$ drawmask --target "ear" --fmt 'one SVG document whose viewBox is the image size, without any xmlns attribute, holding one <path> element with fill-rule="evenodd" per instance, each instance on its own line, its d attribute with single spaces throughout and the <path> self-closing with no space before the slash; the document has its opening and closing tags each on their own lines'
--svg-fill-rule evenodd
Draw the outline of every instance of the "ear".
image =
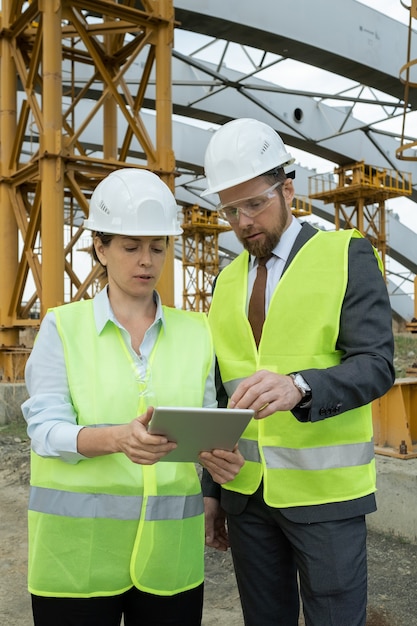
<svg viewBox="0 0 417 626">
<path fill-rule="evenodd" d="M 282 192 L 284 197 L 287 204 L 287 206 L 291 206 L 295 193 L 293 182 L 292 178 L 287 178 L 283 184 L 282 187 Z"/>
<path fill-rule="evenodd" d="M 107 264 L 107 260 L 105 254 L 105 247 L 102 242 L 100 238 L 101 237 L 95 236 L 93 242 L 94 248 L 99 261 L 102 266 L 106 266 Z"/>
</svg>

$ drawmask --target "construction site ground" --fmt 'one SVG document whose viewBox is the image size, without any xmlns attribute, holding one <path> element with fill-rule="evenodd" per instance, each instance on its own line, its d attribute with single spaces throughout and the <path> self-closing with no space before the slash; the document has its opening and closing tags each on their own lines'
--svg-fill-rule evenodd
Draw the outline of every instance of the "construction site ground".
<svg viewBox="0 0 417 626">
<path fill-rule="evenodd" d="M 26 587 L 27 549 L 27 529 L 26 514 L 29 485 L 29 443 L 26 437 L 11 433 L 9 428 L 3 426 L 0 430 L 0 509 L 1 513 L 0 538 L 0 626 L 29 626 L 32 622 L 29 596 Z M 387 534 L 370 530 L 368 545 L 369 573 L 369 595 L 368 626 L 417 626 L 417 544 L 396 536 L 391 532 Z M 206 581 L 203 626 L 242 626 L 243 622 L 230 554 L 206 549 Z M 416 493 L 410 494 L 410 506 L 416 511 Z M 300 626 L 305 623 L 300 617 Z"/>
</svg>

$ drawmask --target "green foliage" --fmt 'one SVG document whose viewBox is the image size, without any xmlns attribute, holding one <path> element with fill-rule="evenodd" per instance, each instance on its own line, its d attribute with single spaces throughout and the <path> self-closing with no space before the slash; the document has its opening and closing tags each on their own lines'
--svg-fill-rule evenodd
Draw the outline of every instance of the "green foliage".
<svg viewBox="0 0 417 626">
<path fill-rule="evenodd" d="M 396 378 L 403 378 L 407 376 L 406 372 L 407 368 L 417 367 L 417 334 L 409 332 L 407 333 L 399 333 L 394 335 L 395 348 L 394 357 L 394 363 L 396 374 Z"/>
<path fill-rule="evenodd" d="M 18 438 L 24 441 L 29 440 L 26 430 L 27 424 L 22 416 L 20 420 L 14 420 L 6 425 L 0 427 L 0 440 L 9 437 Z"/>
</svg>

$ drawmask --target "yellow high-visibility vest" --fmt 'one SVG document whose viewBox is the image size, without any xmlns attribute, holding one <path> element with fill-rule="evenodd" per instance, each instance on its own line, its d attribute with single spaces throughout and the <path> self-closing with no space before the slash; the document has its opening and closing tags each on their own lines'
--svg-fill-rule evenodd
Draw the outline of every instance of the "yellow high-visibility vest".
<svg viewBox="0 0 417 626">
<path fill-rule="evenodd" d="M 209 314 L 209 319 L 223 383 L 230 398 L 241 380 L 262 369 L 282 374 L 314 368 L 327 368 L 340 363 L 341 355 L 336 348 L 341 310 L 348 279 L 348 249 L 351 238 L 361 236 L 356 230 L 332 232 L 318 231 L 300 250 L 279 281 L 271 300 L 257 351 L 245 310 L 247 293 L 248 253 L 244 252 L 219 274 Z M 302 506 L 349 500 L 367 495 L 375 490 L 375 467 L 371 407 L 366 405 L 317 422 L 300 423 L 289 411 L 278 412 L 264 419 L 251 421 L 238 444 L 247 462 L 234 480 L 223 487 L 245 494 L 253 494 L 263 478 L 265 503 L 274 507 Z"/>
<path fill-rule="evenodd" d="M 41 457 L 32 452 L 31 491 L 29 509 L 29 591 L 35 595 L 65 597 L 88 597 L 120 594 L 133 586 L 153 594 L 172 595 L 201 585 L 204 575 L 204 525 L 202 496 L 195 464 L 161 462 L 151 466 L 136 465 L 121 453 L 86 459 L 72 465 L 58 459 Z M 58 331 L 63 343 L 71 399 L 78 415 L 78 423 L 90 427 L 127 423 L 145 411 L 142 382 L 117 326 L 109 321 L 98 336 L 91 300 L 70 304 L 54 309 Z M 213 362 L 212 340 L 205 315 L 164 307 L 165 325 L 161 330 L 149 360 L 152 391 L 155 404 L 177 406 L 202 406 L 206 380 Z"/>
</svg>

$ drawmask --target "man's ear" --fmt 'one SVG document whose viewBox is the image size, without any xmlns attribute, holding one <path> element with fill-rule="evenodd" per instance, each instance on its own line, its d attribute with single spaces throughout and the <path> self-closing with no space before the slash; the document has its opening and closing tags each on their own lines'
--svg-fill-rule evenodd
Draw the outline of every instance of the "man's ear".
<svg viewBox="0 0 417 626">
<path fill-rule="evenodd" d="M 295 193 L 293 182 L 292 178 L 287 178 L 283 184 L 282 187 L 282 192 L 285 199 L 289 206 L 292 203 Z"/>
</svg>

